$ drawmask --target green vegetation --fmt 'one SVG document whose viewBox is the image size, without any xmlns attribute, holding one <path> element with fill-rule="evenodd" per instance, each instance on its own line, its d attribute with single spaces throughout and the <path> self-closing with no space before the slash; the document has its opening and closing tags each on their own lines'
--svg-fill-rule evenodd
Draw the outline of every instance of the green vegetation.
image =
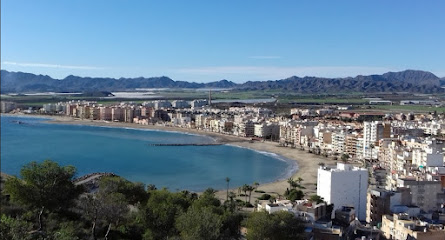
<svg viewBox="0 0 445 240">
<path fill-rule="evenodd" d="M 324 202 L 324 199 L 321 197 L 317 195 L 311 195 L 309 199 L 310 201 L 315 202 L 318 204 Z"/>
<path fill-rule="evenodd" d="M 356 98 L 353 96 L 349 96 L 341 97 L 343 96 L 333 97 L 329 97 L 321 95 L 306 96 L 286 95 L 284 96 L 279 96 L 279 103 L 296 103 L 305 104 L 309 103 L 324 104 L 352 104 L 350 105 L 359 104 L 366 104 L 368 101 L 364 99 L 360 98 Z"/>
<path fill-rule="evenodd" d="M 1 207 L 0 239 L 47 239 L 51 240 L 92 239 L 130 239 L 134 240 L 151 239 L 240 239 L 240 229 L 242 222 L 246 221 L 248 230 L 248 239 L 298 239 L 303 236 L 303 224 L 291 214 L 284 212 L 269 215 L 265 212 L 259 212 L 242 214 L 239 210 L 242 205 L 252 205 L 248 202 L 240 204 L 236 199 L 234 192 L 228 192 L 227 200 L 223 203 L 215 197 L 215 190 L 210 188 L 199 195 L 188 191 L 170 192 L 165 189 L 158 189 L 153 185 L 145 186 L 140 183 L 133 183 L 122 178 L 114 176 L 102 177 L 97 184 L 88 184 L 84 187 L 74 184 L 75 168 L 71 166 L 60 166 L 54 162 L 47 160 L 41 163 L 32 162 L 23 167 L 20 173 L 21 178 L 13 177 L 3 178 L 5 186 L 1 193 Z M 246 185 L 241 188 L 247 197 L 259 184 Z M 227 184 L 231 179 L 226 179 Z"/>
<path fill-rule="evenodd" d="M 305 239 L 301 233 L 305 229 L 302 223 L 294 217 L 292 213 L 281 211 L 270 214 L 263 212 L 256 212 L 251 214 L 247 221 L 247 226 L 248 230 L 247 237 L 248 240 L 266 239 L 270 240 Z"/>
<path fill-rule="evenodd" d="M 445 107 L 433 107 L 429 106 L 413 105 L 381 105 L 377 106 L 373 106 L 373 109 L 388 110 L 397 111 L 405 111 L 424 112 L 432 112 L 436 111 L 437 113 L 441 113 L 445 112 Z"/>
</svg>

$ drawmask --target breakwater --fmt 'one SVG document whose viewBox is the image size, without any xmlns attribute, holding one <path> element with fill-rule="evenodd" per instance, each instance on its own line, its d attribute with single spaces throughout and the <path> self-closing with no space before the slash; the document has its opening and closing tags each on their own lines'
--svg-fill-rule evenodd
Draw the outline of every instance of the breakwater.
<svg viewBox="0 0 445 240">
<path fill-rule="evenodd" d="M 159 144 L 148 144 L 148 146 L 213 146 L 224 145 L 221 143 L 207 143 L 203 144 L 189 143 L 180 144 L 180 143 L 167 144 L 163 144 L 157 143 Z"/>
<path fill-rule="evenodd" d="M 98 179 L 105 176 L 117 176 L 116 174 L 108 172 L 94 172 L 96 173 L 91 173 L 80 177 L 73 180 L 73 181 L 76 185 L 80 185 L 86 182 L 88 182 L 95 179 Z"/>
</svg>

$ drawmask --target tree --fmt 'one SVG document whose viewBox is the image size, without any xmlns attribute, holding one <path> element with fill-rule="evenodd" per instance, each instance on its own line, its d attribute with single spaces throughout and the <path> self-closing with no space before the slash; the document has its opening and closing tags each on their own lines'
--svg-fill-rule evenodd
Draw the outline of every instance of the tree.
<svg viewBox="0 0 445 240">
<path fill-rule="evenodd" d="M 142 221 L 146 232 L 144 235 L 147 239 L 149 235 L 152 239 L 164 239 L 171 236 L 175 236 L 179 233 L 175 227 L 175 218 L 183 212 L 187 211 L 192 202 L 191 198 L 181 193 L 172 193 L 165 189 L 160 190 L 154 190 L 150 191 L 150 197 L 145 205 L 140 212 Z"/>
<path fill-rule="evenodd" d="M 117 176 L 109 176 L 100 178 L 99 187 L 100 191 L 104 193 L 122 193 L 129 204 L 144 203 L 148 200 L 148 195 L 145 189 L 145 185 L 142 183 L 134 183 L 127 180 L 121 177 Z"/>
<path fill-rule="evenodd" d="M 288 185 L 289 183 L 289 188 L 292 189 L 295 187 L 295 182 L 293 178 L 289 178 L 287 181 Z"/>
<path fill-rule="evenodd" d="M 32 236 L 28 233 L 30 232 L 32 228 L 32 224 L 24 220 L 18 218 L 14 218 L 7 216 L 3 214 L 1 217 L 0 224 L 0 239 L 17 240 L 21 240 L 32 239 Z"/>
<path fill-rule="evenodd" d="M 275 240 L 298 239 L 304 239 L 304 226 L 292 213 L 281 211 L 271 214 L 261 211 L 263 212 L 255 212 L 250 214 L 247 220 L 247 240 L 253 239 Z"/>
<path fill-rule="evenodd" d="M 260 184 L 258 182 L 254 182 L 253 185 L 254 189 L 257 190 Z"/>
<path fill-rule="evenodd" d="M 219 207 L 221 204 L 220 200 L 215 197 L 216 190 L 213 189 L 213 188 L 209 188 L 203 192 L 196 201 L 193 202 L 192 205 L 199 208 L 203 208 L 208 207 L 210 208 Z"/>
<path fill-rule="evenodd" d="M 252 186 L 248 185 L 247 190 L 249 193 L 249 203 L 251 202 L 251 198 L 252 190 L 253 192 L 255 188 Z"/>
<path fill-rule="evenodd" d="M 145 202 L 147 198 L 147 194 L 144 190 L 143 185 L 133 183 L 119 177 L 104 177 L 100 179 L 98 191 L 96 193 L 83 196 L 80 198 L 78 206 L 82 211 L 84 217 L 89 221 L 91 221 L 91 235 L 94 240 L 96 240 L 97 236 L 96 232 L 98 227 L 105 227 L 106 229 L 104 238 L 107 239 L 113 227 L 116 228 L 121 225 L 122 221 L 128 213 L 129 209 L 128 205 L 138 203 L 142 201 Z M 101 222 L 103 226 L 98 226 Z"/>
<path fill-rule="evenodd" d="M 274 239 L 270 237 L 274 235 L 273 221 L 269 214 L 267 212 L 261 211 L 259 212 L 255 212 L 250 214 L 247 220 L 247 239 L 250 240 L 254 240 L 258 239 L 269 240 Z"/>
<path fill-rule="evenodd" d="M 47 212 L 56 212 L 61 210 L 65 210 L 72 206 L 74 201 L 80 193 L 81 189 L 75 186 L 72 181 L 76 171 L 73 166 L 60 167 L 56 162 L 46 160 L 41 163 L 32 162 L 24 166 L 20 172 L 22 179 L 15 177 L 9 178 L 5 183 L 5 191 L 10 194 L 11 200 L 20 204 L 28 208 L 36 213 L 38 221 L 38 227 L 37 231 L 41 231 L 44 229 L 42 216 Z"/>
<path fill-rule="evenodd" d="M 182 239 L 187 240 L 215 240 L 219 239 L 221 233 L 220 232 L 222 225 L 222 220 L 220 216 L 216 214 L 209 208 L 204 208 L 190 207 L 187 212 L 182 214 L 177 218 L 176 222 L 176 226 L 180 233 Z"/>
<path fill-rule="evenodd" d="M 271 215 L 273 220 L 274 228 L 275 233 L 272 239 L 277 239 L 284 240 L 289 239 L 296 240 L 300 240 L 304 239 L 304 226 L 300 220 L 296 218 L 293 214 L 289 212 L 279 211 Z"/>
<path fill-rule="evenodd" d="M 287 199 L 293 201 L 297 200 L 301 200 L 304 196 L 304 193 L 300 190 L 294 189 L 290 189 L 292 190 L 287 189 L 284 194 Z"/>
<path fill-rule="evenodd" d="M 246 204 L 247 202 L 247 196 L 248 198 L 247 193 L 249 190 L 249 185 L 245 184 L 241 187 L 241 188 L 244 193 L 245 199 Z"/>
<path fill-rule="evenodd" d="M 309 200 L 312 202 L 316 202 L 318 204 L 324 202 L 324 199 L 318 195 L 311 195 Z"/>
<path fill-rule="evenodd" d="M 229 198 L 229 186 L 230 178 L 228 177 L 227 176 L 225 180 L 227 184 L 227 189 L 226 202 Z"/>
<path fill-rule="evenodd" d="M 298 184 L 302 184 L 300 183 L 304 180 L 300 177 L 299 176 L 297 180 Z"/>
<path fill-rule="evenodd" d="M 347 154 L 342 154 L 341 159 L 343 163 L 347 163 L 348 159 L 349 159 L 349 155 Z"/>
<path fill-rule="evenodd" d="M 245 199 L 246 197 L 245 202 L 248 203 L 246 202 L 250 203 L 251 198 L 251 194 L 254 189 L 255 189 L 254 187 L 247 184 L 245 184 L 242 186 L 242 190 L 245 194 Z M 247 196 L 249 199 L 249 201 L 247 201 Z M 249 192 L 249 195 L 247 195 L 247 192 Z"/>
</svg>

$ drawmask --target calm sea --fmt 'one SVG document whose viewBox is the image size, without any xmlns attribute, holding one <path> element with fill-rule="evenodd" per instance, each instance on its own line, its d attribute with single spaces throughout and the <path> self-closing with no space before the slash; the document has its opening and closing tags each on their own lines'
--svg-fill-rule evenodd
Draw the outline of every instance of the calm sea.
<svg viewBox="0 0 445 240">
<path fill-rule="evenodd" d="M 235 187 L 256 182 L 264 183 L 287 177 L 297 166 L 292 162 L 273 154 L 254 151 L 248 149 L 225 145 L 217 146 L 205 146 L 157 147 L 149 146 L 150 143 L 204 143 L 213 142 L 212 138 L 202 136 L 171 132 L 125 128 L 120 128 L 54 124 L 46 123 L 44 119 L 9 116 L 1 116 L 1 171 L 13 175 L 18 175 L 22 166 L 31 161 L 41 161 L 48 159 L 56 161 L 62 165 L 72 165 L 76 167 L 78 176 L 94 172 L 112 172 L 133 181 L 142 182 L 146 184 L 155 184 L 158 188 L 165 187 L 173 191 L 185 189 L 193 191 L 201 191 L 209 187 L 224 189 L 226 185 L 225 178 L 230 177 L 230 187 Z M 19 125 L 16 121 L 24 122 Z"/>
</svg>

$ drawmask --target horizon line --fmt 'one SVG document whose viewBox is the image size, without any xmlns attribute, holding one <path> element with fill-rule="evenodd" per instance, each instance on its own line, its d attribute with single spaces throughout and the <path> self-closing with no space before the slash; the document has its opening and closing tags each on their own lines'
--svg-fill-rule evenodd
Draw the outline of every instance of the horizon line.
<svg viewBox="0 0 445 240">
<path fill-rule="evenodd" d="M 445 78 L 445 76 L 441 77 L 430 71 L 421 70 L 417 69 L 411 69 L 399 70 L 391 71 L 389 70 L 381 74 L 374 73 L 372 74 L 356 74 L 355 76 L 335 77 L 323 77 L 312 75 L 298 76 L 297 74 L 288 76 L 289 77 L 264 80 L 247 80 L 240 82 L 235 82 L 226 78 L 204 82 L 199 82 L 184 80 L 175 79 L 166 75 L 151 76 L 147 77 L 146 76 L 124 77 L 123 76 L 119 77 L 94 76 L 84 76 L 72 74 L 69 74 L 62 78 L 53 77 L 49 74 L 38 73 L 34 72 L 16 71 L 6 70 L 8 69 L 1 68 L 0 70 L 3 71 L 15 73 L 24 73 L 36 75 L 46 76 L 51 78 L 55 80 L 59 80 L 61 81 L 71 76 L 82 78 L 105 78 L 118 80 L 124 78 L 122 79 L 149 78 L 160 78 L 165 77 L 170 79 L 174 81 L 183 81 L 191 83 L 206 83 L 217 82 L 225 80 L 233 83 L 240 84 L 248 82 L 263 82 L 281 80 L 287 79 L 292 77 L 305 78 L 310 77 L 330 79 L 337 79 L 354 78 L 360 76 L 382 75 L 386 73 L 394 73 L 408 71 L 418 71 L 427 72 L 432 74 L 441 79 Z M 181 71 L 185 69 L 180 69 Z"/>
</svg>

